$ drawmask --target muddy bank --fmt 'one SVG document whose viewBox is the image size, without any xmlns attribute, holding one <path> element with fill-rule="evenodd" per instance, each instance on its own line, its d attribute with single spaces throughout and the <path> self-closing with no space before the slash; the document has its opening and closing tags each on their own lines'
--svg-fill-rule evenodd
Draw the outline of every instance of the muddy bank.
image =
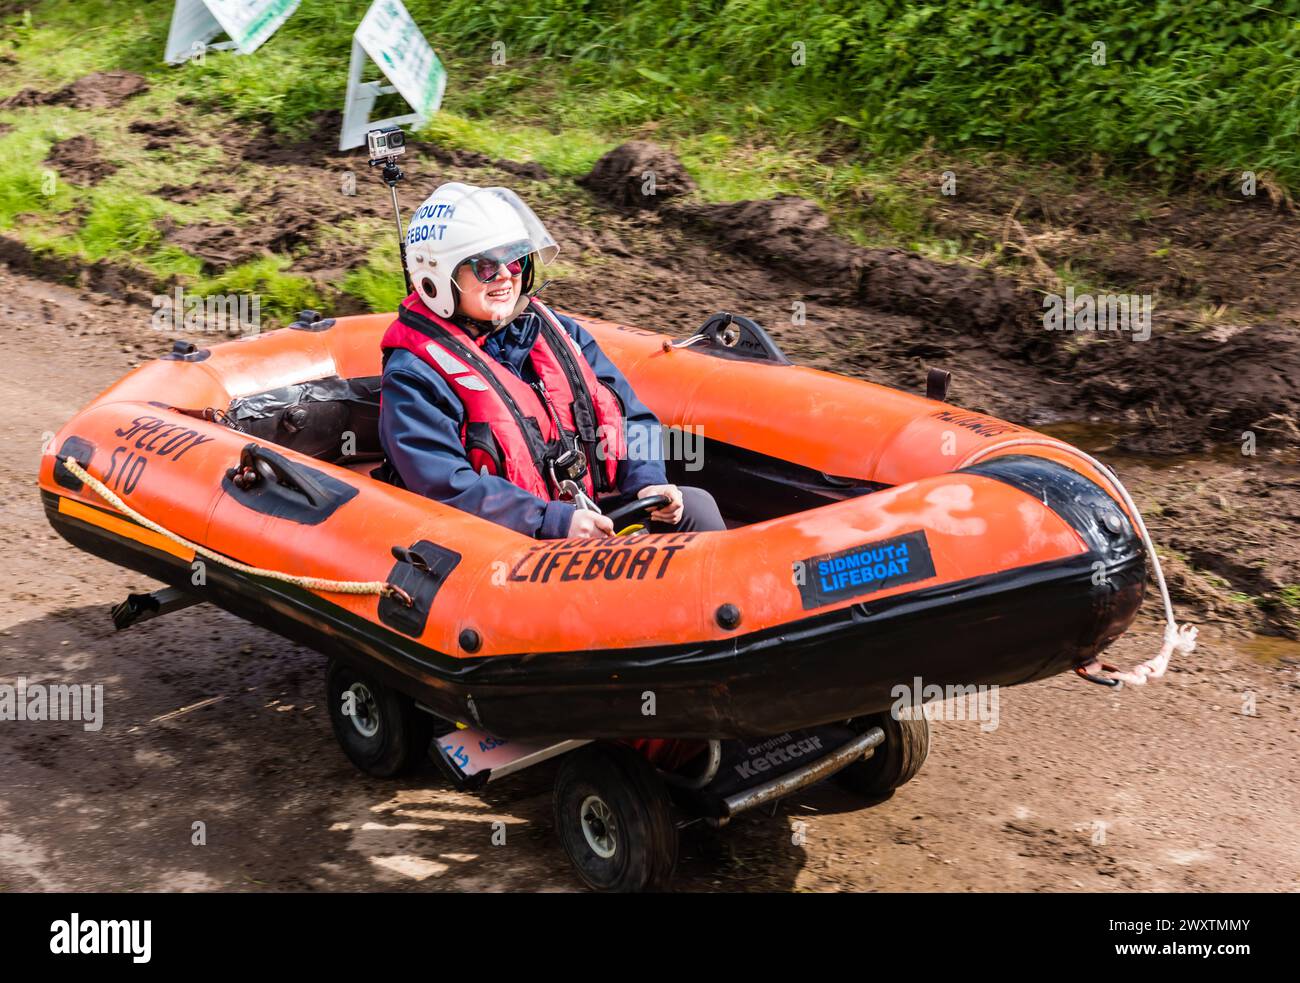
<svg viewBox="0 0 1300 983">
<path fill-rule="evenodd" d="M 179 226 L 168 223 L 162 225 L 165 241 L 204 261 L 205 272 L 216 273 L 259 257 L 280 254 L 293 255 L 301 247 L 313 241 L 322 228 L 339 226 L 355 216 L 340 203 L 332 210 L 322 201 L 322 207 L 305 208 L 300 197 L 285 189 L 254 186 L 248 190 L 236 207 L 236 223 L 201 223 Z"/>
<path fill-rule="evenodd" d="M 1138 324 L 1130 331 L 1053 331 L 1044 323 L 1044 292 L 1023 281 L 975 267 L 940 263 L 898 249 L 864 249 L 832 234 L 827 217 L 816 204 L 794 197 L 709 205 L 663 197 L 653 206 L 658 216 L 704 232 L 722 245 L 816 285 L 839 285 L 841 303 L 918 318 L 923 328 L 917 341 L 928 357 L 942 359 L 956 345 L 973 339 L 1004 360 L 1024 363 L 1074 385 L 1072 396 L 1076 412 L 1114 416 L 1135 425 L 1120 448 L 1161 454 L 1205 450 L 1241 439 L 1246 430 L 1276 448 L 1300 436 L 1300 398 L 1292 381 L 1300 376 L 1300 333 L 1270 324 L 1200 325 L 1178 310 L 1154 309 L 1146 334 Z M 615 208 L 628 207 L 633 176 L 658 167 L 673 175 L 681 168 L 665 149 L 638 142 L 610 151 L 581 183 Z"/>
<path fill-rule="evenodd" d="M 55 282 L 76 285 L 98 297 L 148 304 L 158 286 L 151 277 L 136 269 L 104 261 L 87 264 L 70 259 L 35 253 L 26 245 L 11 237 L 0 234 L 0 264 L 11 270 Z"/>
<path fill-rule="evenodd" d="M 1291 324 L 1300 323 L 1300 281 L 1292 274 L 1300 265 L 1300 223 L 1289 199 L 1262 174 L 1247 180 L 1246 171 L 1214 188 L 1174 191 L 1159 201 L 1123 186 L 1088 187 L 1047 165 L 990 165 L 962 169 L 953 196 L 936 195 L 932 187 L 916 185 L 917 201 L 927 202 L 926 217 L 938 235 L 957 239 L 977 252 L 996 242 L 1003 248 L 1002 262 L 1032 275 L 1038 258 L 1054 270 L 1070 269 L 1083 278 L 1133 292 L 1155 295 L 1161 307 L 1230 306 L 1238 312 Z"/>
</svg>

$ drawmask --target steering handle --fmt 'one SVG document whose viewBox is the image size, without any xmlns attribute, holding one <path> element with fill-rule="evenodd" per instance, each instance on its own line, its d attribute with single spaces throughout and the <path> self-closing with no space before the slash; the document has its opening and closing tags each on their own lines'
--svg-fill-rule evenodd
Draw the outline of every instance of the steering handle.
<svg viewBox="0 0 1300 983">
<path fill-rule="evenodd" d="M 671 503 L 671 498 L 665 495 L 654 495 L 638 499 L 606 514 L 617 530 L 620 524 L 631 518 L 648 518 L 650 513 Z"/>
</svg>

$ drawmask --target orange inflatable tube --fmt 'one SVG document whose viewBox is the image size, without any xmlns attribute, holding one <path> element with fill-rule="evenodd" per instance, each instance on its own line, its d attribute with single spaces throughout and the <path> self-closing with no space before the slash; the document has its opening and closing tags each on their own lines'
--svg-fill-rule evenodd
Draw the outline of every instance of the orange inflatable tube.
<svg viewBox="0 0 1300 983">
<path fill-rule="evenodd" d="M 938 401 L 788 363 L 752 321 L 723 317 L 686 348 L 666 336 L 584 317 L 579 318 L 663 422 L 698 442 L 698 458 L 670 462 L 670 479 L 711 489 L 734 528 L 721 532 L 541 542 L 371 478 L 377 446 L 374 414 L 385 314 L 322 321 L 306 317 L 291 328 L 198 349 L 185 346 L 130 373 L 66 424 L 41 464 L 40 487 L 49 521 L 73 545 L 185 590 L 332 656 L 359 664 L 441 715 L 508 738 L 725 737 L 762 735 L 883 710 L 899 682 L 946 685 L 1017 684 L 1088 663 L 1132 622 L 1144 590 L 1146 553 L 1105 478 L 1058 440 Z M 305 578 L 386 583 L 398 588 L 387 596 L 321 590 L 235 569 L 235 563 Z M 138 514 L 217 556 L 209 560 L 119 511 L 60 462 L 70 457 Z"/>
</svg>

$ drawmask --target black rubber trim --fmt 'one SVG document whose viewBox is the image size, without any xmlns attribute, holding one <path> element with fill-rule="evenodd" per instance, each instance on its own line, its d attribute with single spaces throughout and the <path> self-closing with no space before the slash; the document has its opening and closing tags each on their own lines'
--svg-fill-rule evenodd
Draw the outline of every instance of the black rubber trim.
<svg viewBox="0 0 1300 983">
<path fill-rule="evenodd" d="M 534 419 L 534 427 L 538 426 L 535 419 L 524 414 L 512 395 L 505 388 L 479 352 L 473 351 L 451 335 L 440 325 L 401 305 L 398 314 L 399 321 L 419 331 L 432 339 L 448 347 L 464 361 L 475 365 L 479 372 L 494 389 L 515 418 L 519 429 L 523 433 L 536 469 L 543 478 L 547 475 L 545 443 L 537 443 L 538 429 L 530 430 L 525 424 L 525 419 Z"/>
<path fill-rule="evenodd" d="M 894 685 L 918 675 L 937 686 L 1013 685 L 1051 676 L 1088 662 L 1132 624 L 1147 582 L 1141 551 L 1106 568 L 1104 579 L 1094 578 L 1094 553 L 821 612 L 777 627 L 712 641 L 690 641 L 647 647 L 454 658 L 295 586 L 242 574 L 218 563 L 209 563 L 204 599 L 324 654 L 345 659 L 450 719 L 472 720 L 498 736 L 518 739 L 643 737 L 724 738 L 764 735 L 889 709 Z M 83 550 L 177 586 L 189 585 L 190 567 L 175 557 L 57 511 L 57 497 L 43 491 L 48 519 L 59 534 Z M 647 686 L 658 694 L 657 717 L 648 723 L 640 711 Z"/>
<path fill-rule="evenodd" d="M 195 362 L 203 361 L 210 357 L 210 350 L 205 348 L 200 349 L 191 342 L 178 340 L 173 343 L 172 351 L 160 357 L 160 360 Z"/>
<path fill-rule="evenodd" d="M 333 318 L 323 318 L 321 314 L 313 310 L 307 309 L 299 312 L 298 317 L 287 326 L 294 330 L 313 332 L 319 332 L 328 330 L 334 326 L 337 321 Z"/>
<path fill-rule="evenodd" d="M 378 607 L 378 615 L 383 623 L 407 635 L 417 637 L 423 633 L 431 606 L 442 585 L 461 560 L 461 554 L 426 540 L 421 540 L 404 551 L 388 575 L 387 582 L 403 590 L 413 599 L 411 607 L 390 596 L 381 597 Z"/>
<path fill-rule="evenodd" d="M 86 439 L 73 435 L 65 439 L 59 450 L 54 468 L 54 477 L 57 484 L 73 491 L 80 491 L 83 486 L 82 480 L 69 472 L 63 462 L 67 457 L 71 457 L 84 469 L 88 468 L 95 449 L 94 445 Z"/>
<path fill-rule="evenodd" d="M 976 474 L 995 479 L 1025 492 L 1048 507 L 1076 530 L 1092 550 L 1109 559 L 1131 555 L 1139 547 L 1139 538 L 1131 522 L 1112 496 L 1094 482 L 1061 463 L 1030 455 L 1006 455 L 962 469 L 960 473 Z M 1114 532 L 1108 527 L 1108 522 L 1115 527 Z"/>
<path fill-rule="evenodd" d="M 228 473 L 222 480 L 222 487 L 226 494 L 243 506 L 259 513 L 309 526 L 317 525 L 329 518 L 343 505 L 357 496 L 359 488 L 318 470 L 289 459 L 273 450 L 254 443 L 245 446 L 241 455 L 241 467 L 260 460 L 271 467 L 280 478 L 268 473 L 249 489 L 238 488 Z"/>
<path fill-rule="evenodd" d="M 950 371 L 932 367 L 927 370 L 926 385 L 926 398 L 935 401 L 946 402 L 949 394 L 952 376 Z"/>
</svg>

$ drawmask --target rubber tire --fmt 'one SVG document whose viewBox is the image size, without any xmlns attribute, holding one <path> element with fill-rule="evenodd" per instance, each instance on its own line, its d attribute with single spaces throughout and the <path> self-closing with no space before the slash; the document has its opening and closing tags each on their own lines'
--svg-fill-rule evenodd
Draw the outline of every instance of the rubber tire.
<svg viewBox="0 0 1300 983">
<path fill-rule="evenodd" d="M 433 716 L 418 709 L 411 698 L 382 684 L 339 659 L 330 659 L 326 680 L 326 701 L 334 734 L 345 755 L 362 772 L 378 778 L 396 777 L 410 770 L 427 756 L 437 721 Z M 380 727 L 372 738 L 362 735 L 342 709 L 343 694 L 356 682 L 364 683 L 376 699 Z"/>
<path fill-rule="evenodd" d="M 832 779 L 846 789 L 871 800 L 887 798 L 892 792 L 916 776 L 928 756 L 930 734 L 929 721 L 923 716 L 916 719 L 896 719 L 889 711 L 868 717 L 856 718 L 849 724 L 861 734 L 878 725 L 885 731 L 885 740 L 871 755 L 854 762 L 835 774 Z"/>
<path fill-rule="evenodd" d="M 593 891 L 623 893 L 664 890 L 670 882 L 677 862 L 679 840 L 667 787 L 647 761 L 629 747 L 599 743 L 582 747 L 564 757 L 554 788 L 554 809 L 556 829 L 567 856 L 579 878 Z M 620 831 L 614 856 L 607 859 L 597 855 L 585 838 L 581 824 L 581 805 L 589 795 L 598 795 L 613 812 Z"/>
</svg>

